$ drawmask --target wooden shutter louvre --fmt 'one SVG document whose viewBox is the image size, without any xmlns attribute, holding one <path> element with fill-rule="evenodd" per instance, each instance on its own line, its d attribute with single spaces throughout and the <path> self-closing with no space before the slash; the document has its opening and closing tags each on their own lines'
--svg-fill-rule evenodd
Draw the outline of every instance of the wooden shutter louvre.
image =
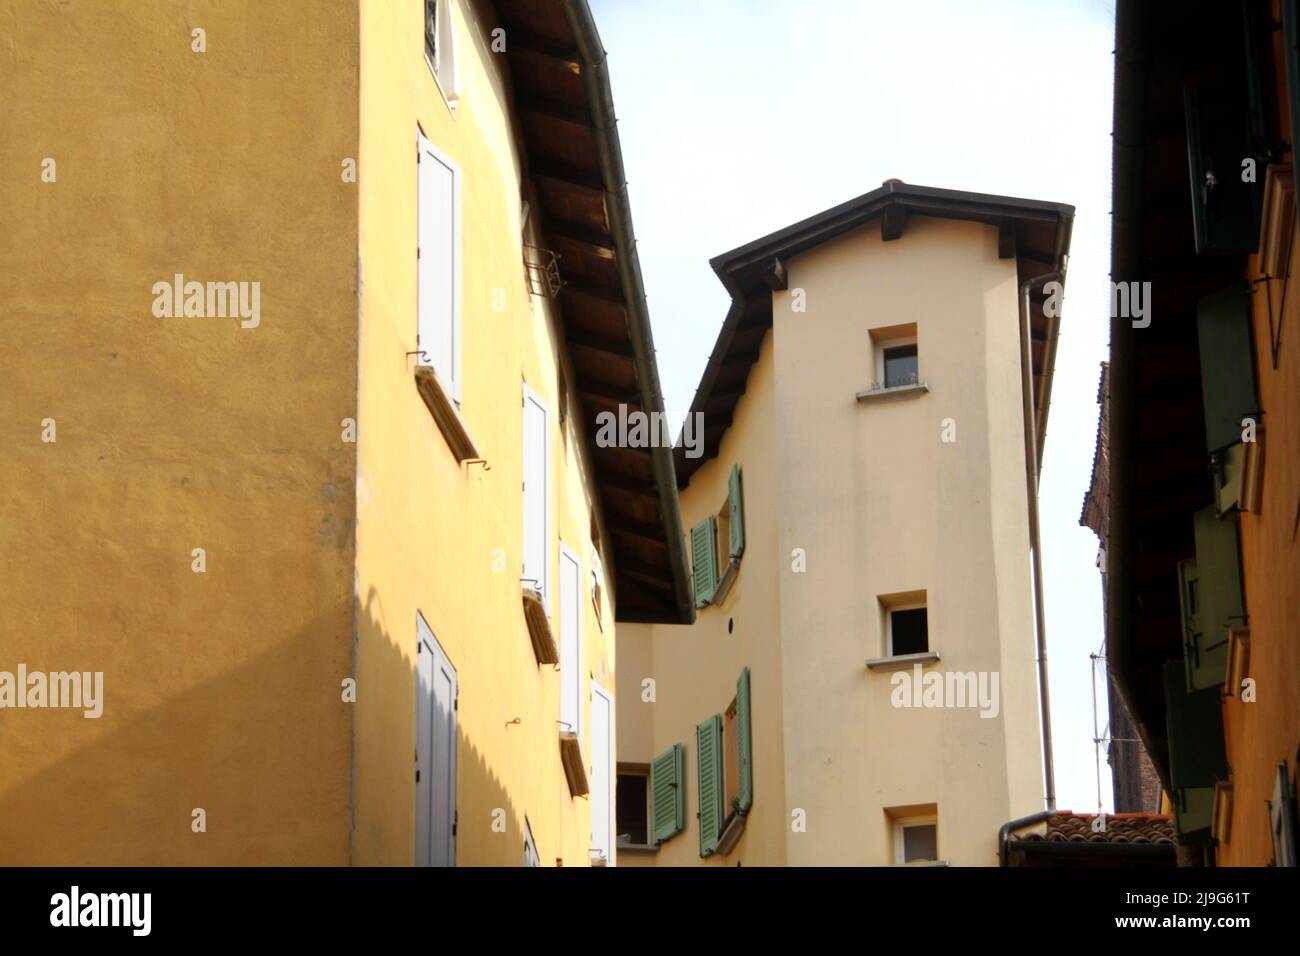
<svg viewBox="0 0 1300 956">
<path fill-rule="evenodd" d="M 697 725 L 698 804 L 700 857 L 712 856 L 717 850 L 724 813 L 724 794 L 722 740 L 722 717 L 716 714 Z"/>
<path fill-rule="evenodd" d="M 1244 417 L 1258 415 L 1252 341 L 1249 293 L 1245 282 L 1236 282 L 1224 289 L 1199 301 L 1197 305 L 1197 320 L 1202 392 L 1206 426 L 1207 451 L 1214 453 L 1241 441 Z"/>
<path fill-rule="evenodd" d="M 1222 708 L 1218 689 L 1213 688 L 1189 693 L 1179 662 L 1166 663 L 1164 675 L 1171 783 L 1174 790 L 1176 826 L 1181 837 L 1189 842 L 1200 842 L 1209 838 L 1215 781 L 1226 779 L 1228 771 L 1223 740 Z"/>
<path fill-rule="evenodd" d="M 1214 506 L 1200 510 L 1193 516 L 1196 553 L 1197 629 L 1190 633 L 1185 655 L 1188 692 L 1222 685 L 1226 677 L 1228 634 L 1230 626 L 1243 624 L 1246 618 L 1242 593 L 1237 519 L 1235 513 L 1223 519 L 1217 517 Z"/>
<path fill-rule="evenodd" d="M 717 534 L 715 517 L 710 516 L 692 528 L 691 535 L 692 568 L 696 608 L 706 607 L 711 601 L 716 591 L 718 581 L 717 550 L 716 542 Z"/>
<path fill-rule="evenodd" d="M 684 747 L 678 743 L 654 759 L 651 765 L 652 832 L 651 843 L 658 846 L 683 830 L 685 825 L 684 790 Z"/>
<path fill-rule="evenodd" d="M 745 536 L 742 475 L 740 465 L 732 465 L 729 481 L 729 517 L 730 531 L 729 552 L 731 560 L 738 561 L 742 557 L 745 547 Z"/>
<path fill-rule="evenodd" d="M 738 810 L 742 815 L 747 814 L 753 803 L 753 780 L 752 757 L 750 672 L 749 667 L 744 667 L 737 682 L 736 703 L 736 725 L 739 777 L 738 785 Z"/>
</svg>

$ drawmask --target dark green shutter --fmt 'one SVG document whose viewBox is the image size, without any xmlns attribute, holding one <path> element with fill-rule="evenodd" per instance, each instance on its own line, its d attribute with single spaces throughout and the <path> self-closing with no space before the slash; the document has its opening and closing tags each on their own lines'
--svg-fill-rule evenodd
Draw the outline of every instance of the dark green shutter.
<svg viewBox="0 0 1300 956">
<path fill-rule="evenodd" d="M 730 556 L 732 560 L 737 561 L 742 557 L 745 547 L 745 535 L 742 479 L 741 468 L 734 464 L 730 474 L 729 485 L 730 548 Z"/>
<path fill-rule="evenodd" d="M 747 813 L 753 803 L 753 788 L 751 719 L 750 668 L 744 667 L 737 682 L 736 703 L 736 725 L 739 783 L 739 804 L 738 809 L 741 814 Z"/>
<path fill-rule="evenodd" d="M 1288 138 L 1292 144 L 1294 153 L 1295 144 L 1300 141 L 1300 0 L 1281 0 L 1284 44 L 1284 55 L 1286 71 L 1286 87 L 1289 103 L 1290 134 Z M 1297 207 L 1300 211 L 1300 191 L 1296 192 Z"/>
<path fill-rule="evenodd" d="M 655 845 L 662 843 L 683 830 L 685 825 L 684 796 L 684 749 L 679 742 L 653 760 L 651 767 L 651 790 L 653 830 L 650 842 Z"/>
<path fill-rule="evenodd" d="M 1185 109 L 1196 251 L 1201 254 L 1253 252 L 1257 250 L 1265 169 L 1257 165 L 1255 183 L 1242 182 L 1242 160 L 1255 157 L 1245 83 L 1216 83 L 1185 89 Z M 1240 12 L 1234 11 L 1233 22 L 1240 37 Z"/>
<path fill-rule="evenodd" d="M 1164 679 L 1172 793 L 1178 832 L 1183 842 L 1201 842 L 1209 838 L 1215 782 L 1227 778 L 1228 771 L 1224 746 L 1221 701 L 1217 688 L 1188 693 L 1180 664 L 1174 661 L 1165 664 Z"/>
<path fill-rule="evenodd" d="M 692 565 L 696 608 L 702 608 L 708 605 L 712 599 L 718 582 L 716 517 L 710 516 L 692 528 L 691 537 Z"/>
<path fill-rule="evenodd" d="M 1251 336 L 1250 301 L 1246 283 L 1238 282 L 1198 302 L 1197 319 L 1203 401 L 1206 425 L 1207 451 L 1214 452 L 1241 441 L 1243 428 L 1241 419 L 1258 413 Z"/>
<path fill-rule="evenodd" d="M 1237 519 L 1235 513 L 1221 519 L 1216 514 L 1214 506 L 1210 506 L 1193 515 L 1196 551 L 1197 629 L 1189 634 L 1185 650 L 1187 686 L 1190 691 L 1221 686 L 1226 676 L 1228 627 L 1245 623 L 1245 613 L 1242 593 Z"/>
<path fill-rule="evenodd" d="M 716 714 L 697 725 L 698 799 L 699 811 L 700 856 L 705 857 L 712 855 L 717 849 L 724 813 L 724 791 L 721 716 Z"/>
<path fill-rule="evenodd" d="M 1216 511 L 1221 517 L 1234 510 L 1239 510 L 1241 505 L 1245 459 L 1245 445 L 1240 441 L 1216 452 L 1212 455 L 1211 462 L 1216 498 Z"/>
</svg>

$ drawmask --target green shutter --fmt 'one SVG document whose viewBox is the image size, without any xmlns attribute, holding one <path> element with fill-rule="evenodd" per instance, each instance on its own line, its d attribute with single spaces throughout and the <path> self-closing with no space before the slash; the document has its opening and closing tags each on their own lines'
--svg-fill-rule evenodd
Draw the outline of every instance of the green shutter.
<svg viewBox="0 0 1300 956">
<path fill-rule="evenodd" d="M 1245 622 L 1241 582 L 1237 519 L 1235 513 L 1220 520 L 1212 505 L 1193 515 L 1196 550 L 1196 584 L 1197 600 L 1196 627 L 1185 634 L 1185 657 L 1188 691 L 1221 686 L 1226 677 L 1228 628 Z"/>
<path fill-rule="evenodd" d="M 737 561 L 742 557 L 745 547 L 745 537 L 743 495 L 741 468 L 734 464 L 730 474 L 729 487 L 730 531 L 730 556 L 732 560 Z"/>
<path fill-rule="evenodd" d="M 1287 98 L 1289 102 L 1290 135 L 1282 137 L 1290 140 L 1293 145 L 1300 140 L 1300 0 L 1281 0 L 1282 12 L 1283 37 Z M 1296 199 L 1298 210 L 1300 210 L 1300 191 L 1297 191 Z"/>
<path fill-rule="evenodd" d="M 698 799 L 699 811 L 700 856 L 705 857 L 712 855 L 717 849 L 724 813 L 724 791 L 721 716 L 716 714 L 697 725 Z"/>
<path fill-rule="evenodd" d="M 1217 688 L 1188 693 L 1180 664 L 1174 661 L 1165 664 L 1164 681 L 1170 760 L 1170 772 L 1177 829 L 1183 842 L 1200 842 L 1209 838 L 1215 781 L 1227 779 L 1228 771 L 1224 746 L 1221 700 Z"/>
<path fill-rule="evenodd" d="M 1215 452 L 1242 440 L 1242 418 L 1258 413 L 1251 336 L 1250 300 L 1245 282 L 1238 282 L 1198 302 L 1197 317 L 1203 399 L 1208 452 Z"/>
<path fill-rule="evenodd" d="M 679 743 L 654 759 L 651 766 L 651 784 L 653 829 L 651 841 L 655 846 L 662 843 L 683 830 L 685 825 L 684 798 L 684 747 Z"/>
<path fill-rule="evenodd" d="M 1209 84 L 1185 89 L 1185 109 L 1196 251 L 1200 254 L 1236 254 L 1256 252 L 1262 207 L 1263 167 L 1257 166 L 1255 183 L 1242 182 L 1242 160 L 1255 157 L 1249 109 L 1249 100 L 1244 82 Z M 1233 17 L 1239 37 L 1241 20 L 1239 10 Z"/>
<path fill-rule="evenodd" d="M 1211 465 L 1215 488 L 1217 514 L 1222 517 L 1235 509 L 1239 510 L 1241 505 L 1245 457 L 1245 446 L 1243 442 L 1238 442 L 1212 454 Z"/>
<path fill-rule="evenodd" d="M 717 551 L 716 542 L 717 535 L 716 517 L 710 516 L 692 528 L 691 537 L 692 565 L 696 608 L 702 608 L 708 605 L 712 599 L 718 582 Z"/>
<path fill-rule="evenodd" d="M 744 667 L 737 682 L 736 703 L 736 725 L 739 783 L 739 804 L 738 809 L 741 814 L 747 813 L 753 803 L 753 788 L 751 722 L 750 668 Z"/>
</svg>

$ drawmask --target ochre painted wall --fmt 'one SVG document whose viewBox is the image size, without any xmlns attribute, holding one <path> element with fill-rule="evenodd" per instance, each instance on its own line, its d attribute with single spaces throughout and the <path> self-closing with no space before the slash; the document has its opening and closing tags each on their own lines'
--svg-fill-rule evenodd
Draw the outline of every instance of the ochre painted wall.
<svg viewBox="0 0 1300 956">
<path fill-rule="evenodd" d="M 590 843 L 590 799 L 571 797 L 558 753 L 560 675 L 556 667 L 537 665 L 521 606 L 522 537 L 522 384 L 540 394 L 550 410 L 552 535 L 549 544 L 552 625 L 558 637 L 558 541 L 580 557 L 585 588 L 591 568 L 591 473 L 576 415 L 557 425 L 559 324 L 546 299 L 529 296 L 522 264 L 521 158 L 509 108 L 504 59 L 491 51 L 488 7 L 457 3 L 454 14 L 460 100 L 452 111 L 424 58 L 421 3 L 366 3 L 361 18 L 361 274 L 360 433 L 358 478 L 356 798 L 353 863 L 408 866 L 414 859 L 415 650 L 417 613 L 422 613 L 459 675 L 457 862 L 461 865 L 521 865 L 526 818 L 543 864 L 586 865 Z M 417 127 L 462 169 L 462 417 L 489 467 L 458 464 L 414 387 L 412 351 L 416 349 Z M 609 598 L 600 624 L 590 600 L 583 600 L 584 674 L 614 692 L 614 624 Z M 613 594 L 607 558 L 604 594 Z M 495 292 L 505 311 L 492 311 Z"/>
<path fill-rule="evenodd" d="M 1285 300 L 1286 317 L 1277 315 L 1283 301 L 1274 282 L 1271 300 L 1261 284 L 1252 299 L 1258 400 L 1263 411 L 1260 431 L 1263 471 L 1258 511 L 1240 515 L 1242 567 L 1250 629 L 1250 655 L 1247 675 L 1255 681 L 1255 701 L 1243 702 L 1241 687 L 1230 688 L 1224 703 L 1225 745 L 1234 790 L 1231 830 L 1216 852 L 1219 865 L 1267 866 L 1274 856 L 1267 801 L 1272 798 L 1278 765 L 1286 760 L 1290 779 L 1295 782 L 1300 764 L 1300 609 L 1300 548 L 1294 531 L 1300 510 L 1300 341 L 1294 334 L 1281 335 L 1276 370 L 1273 366 L 1268 309 L 1274 309 L 1272 328 L 1294 329 L 1300 322 L 1300 311 L 1293 295 Z M 1300 242 L 1293 244 L 1290 275 L 1300 269 Z M 1251 256 L 1249 275 L 1258 276 L 1257 259 Z"/>
<path fill-rule="evenodd" d="M 780 866 L 786 862 L 785 836 L 791 817 L 786 805 L 782 750 L 781 659 L 778 598 L 781 569 L 790 565 L 778 552 L 777 450 L 773 422 L 774 367 L 773 338 L 768 334 L 737 407 L 735 422 L 724 436 L 718 456 L 702 465 L 680 497 L 685 529 L 720 511 L 728 497 L 728 482 L 733 463 L 742 466 L 747 545 L 735 581 L 722 604 L 701 609 L 693 626 L 623 624 L 620 628 L 619 760 L 644 765 L 676 743 L 684 744 L 686 829 L 651 854 L 627 850 L 620 855 L 621 865 Z M 713 715 L 724 713 L 736 694 L 736 682 L 744 666 L 750 666 L 754 794 L 744 833 L 730 854 L 699 858 L 697 724 Z M 654 679 L 654 702 L 643 701 L 642 681 Z"/>
<path fill-rule="evenodd" d="M 6 40 L 0 59 L 0 207 L 5 210 L 0 251 L 4 333 L 0 338 L 0 482 L 0 669 L 103 671 L 105 702 L 98 720 L 64 710 L 0 711 L 0 864 L 339 864 L 346 863 L 351 713 L 339 685 L 351 669 L 355 446 L 342 441 L 340 420 L 355 414 L 357 193 L 340 175 L 342 160 L 358 149 L 357 14 L 354 0 L 330 0 L 330 16 L 303 17 L 303 4 L 120 0 L 70 3 L 0 0 Z M 153 285 L 179 273 L 194 281 L 260 282 L 260 325 L 242 329 L 237 318 L 156 318 Z M 41 442 L 43 418 L 56 421 L 56 442 Z M 206 810 L 206 833 L 191 832 L 195 808 Z M 206 573 L 192 572 L 194 548 L 206 550 Z M 206 53 L 192 50 L 194 28 L 206 30 Z M 55 159 L 55 182 L 42 182 L 43 159 Z"/>
</svg>

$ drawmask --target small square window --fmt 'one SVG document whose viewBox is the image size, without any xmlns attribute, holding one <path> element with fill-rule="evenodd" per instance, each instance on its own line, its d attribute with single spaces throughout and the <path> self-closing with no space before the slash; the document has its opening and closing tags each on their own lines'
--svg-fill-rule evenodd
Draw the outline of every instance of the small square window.
<svg viewBox="0 0 1300 956">
<path fill-rule="evenodd" d="M 918 384 L 918 360 L 917 345 L 913 343 L 883 349 L 884 379 L 884 387 L 889 388 Z"/>
<path fill-rule="evenodd" d="M 899 846 L 900 856 L 897 862 L 903 864 L 938 861 L 937 842 L 937 824 L 933 822 L 923 822 L 910 823 L 902 820 L 899 824 Z"/>
<path fill-rule="evenodd" d="M 906 608 L 893 608 L 888 611 L 889 644 L 888 649 L 889 656 L 896 656 L 929 652 L 928 633 L 928 611 L 925 606 Z"/>
<path fill-rule="evenodd" d="M 650 809 L 649 784 L 649 768 L 621 766 L 618 772 L 616 788 L 616 807 L 617 841 L 620 846 L 650 846 L 650 834 L 649 813 Z"/>
</svg>

